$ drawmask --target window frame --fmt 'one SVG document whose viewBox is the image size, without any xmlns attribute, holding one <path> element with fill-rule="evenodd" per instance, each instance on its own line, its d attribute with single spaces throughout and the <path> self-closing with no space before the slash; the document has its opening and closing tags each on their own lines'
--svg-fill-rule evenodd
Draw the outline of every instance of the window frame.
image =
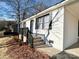
<svg viewBox="0 0 79 59">
<path fill-rule="evenodd" d="M 48 14 L 50 13 L 46 14 L 42 16 L 36 18 L 36 24 L 35 29 L 46 29 L 45 26 L 46 23 L 50 23 L 50 14 Z M 42 24 L 42 28 L 39 28 L 39 22 L 40 18 L 43 18 L 43 20 L 41 24 Z M 45 17 L 48 16 L 49 16 L 49 22 L 46 22 L 45 24 Z M 49 29 L 49 28 L 50 27 L 46 28 Z M 49 26 L 49 25 L 48 24 L 48 26 Z"/>
</svg>

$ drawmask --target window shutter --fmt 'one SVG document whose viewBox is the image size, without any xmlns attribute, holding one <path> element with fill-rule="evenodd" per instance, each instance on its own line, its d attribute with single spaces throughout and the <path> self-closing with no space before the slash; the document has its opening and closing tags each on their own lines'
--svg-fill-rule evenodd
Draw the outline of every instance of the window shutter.
<svg viewBox="0 0 79 59">
<path fill-rule="evenodd" d="M 52 28 L 52 19 L 49 24 L 49 30 L 53 29 Z"/>
<path fill-rule="evenodd" d="M 36 24 L 35 29 L 38 29 L 39 24 L 37 23 L 39 22 L 37 18 L 36 20 Z"/>
</svg>

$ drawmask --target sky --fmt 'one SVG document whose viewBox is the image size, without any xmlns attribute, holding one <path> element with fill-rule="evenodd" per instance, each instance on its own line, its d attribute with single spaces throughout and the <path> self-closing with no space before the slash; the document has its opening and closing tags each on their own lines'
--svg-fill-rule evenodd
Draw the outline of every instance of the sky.
<svg viewBox="0 0 79 59">
<path fill-rule="evenodd" d="M 8 5 L 4 2 L 0 1 L 0 18 L 8 19 L 9 20 L 13 20 L 13 17 L 12 19 L 8 13 L 8 11 L 12 10 L 11 9 L 11 6 Z M 47 6 L 51 7 L 52 6 L 64 0 L 32 0 L 33 3 L 42 2 Z"/>
<path fill-rule="evenodd" d="M 7 13 L 10 9 L 11 7 L 4 2 L 0 2 L 0 19 L 4 19 L 2 18 L 7 19 L 9 18 L 9 14 Z"/>
</svg>

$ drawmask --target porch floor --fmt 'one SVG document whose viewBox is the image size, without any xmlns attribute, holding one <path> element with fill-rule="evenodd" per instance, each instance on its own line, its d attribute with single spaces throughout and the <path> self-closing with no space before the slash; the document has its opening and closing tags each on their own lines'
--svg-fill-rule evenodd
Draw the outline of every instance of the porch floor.
<svg viewBox="0 0 79 59">
<path fill-rule="evenodd" d="M 77 43 L 76 43 L 70 47 L 65 50 L 66 53 L 72 54 L 78 57 L 79 57 L 79 42 Z"/>
</svg>

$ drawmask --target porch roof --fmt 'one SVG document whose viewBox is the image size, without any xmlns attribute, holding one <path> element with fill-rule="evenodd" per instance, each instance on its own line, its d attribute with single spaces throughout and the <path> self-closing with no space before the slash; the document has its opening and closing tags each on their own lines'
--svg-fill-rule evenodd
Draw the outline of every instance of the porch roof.
<svg viewBox="0 0 79 59">
<path fill-rule="evenodd" d="M 79 19 L 79 0 L 76 0 L 76 3 L 70 5 L 66 8 L 65 9 L 69 11 L 73 16 L 75 16 L 76 19 Z"/>
</svg>

